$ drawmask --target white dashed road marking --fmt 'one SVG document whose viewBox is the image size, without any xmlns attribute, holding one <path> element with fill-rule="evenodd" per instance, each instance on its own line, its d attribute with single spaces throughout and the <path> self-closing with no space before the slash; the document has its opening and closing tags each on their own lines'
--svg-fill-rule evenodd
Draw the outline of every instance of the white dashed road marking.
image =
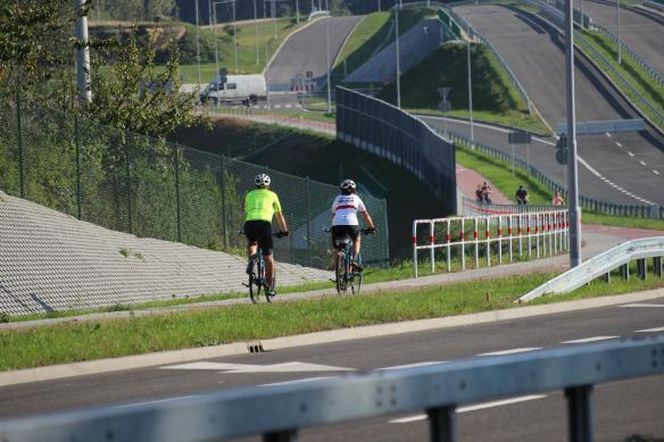
<svg viewBox="0 0 664 442">
<path fill-rule="evenodd" d="M 207 362 L 204 361 L 161 367 L 161 369 L 180 370 L 207 370 L 224 371 L 228 373 L 241 373 L 282 372 L 313 372 L 336 371 L 354 371 L 354 369 L 299 362 L 296 361 L 276 364 L 266 365 L 240 364 L 227 363 Z"/>
<path fill-rule="evenodd" d="M 645 162 L 642 160 L 639 161 L 641 165 L 646 166 L 646 162 Z"/>
<path fill-rule="evenodd" d="M 632 304 L 628 304 L 620 305 L 619 307 L 640 308 L 644 307 L 651 308 L 664 308 L 664 304 L 658 304 L 638 303 L 634 303 Z"/>
<path fill-rule="evenodd" d="M 498 351 L 479 354 L 477 355 L 480 356 L 487 356 L 504 355 L 513 354 L 531 351 L 538 350 L 542 348 L 543 347 L 526 347 L 524 348 L 520 348 Z"/>
<path fill-rule="evenodd" d="M 617 146 L 622 148 L 623 146 L 620 142 L 616 142 L 616 144 Z"/>
<path fill-rule="evenodd" d="M 657 175 L 660 175 L 659 171 L 654 169 L 653 168 L 653 173 Z"/>
<path fill-rule="evenodd" d="M 628 155 L 631 157 L 634 157 L 635 155 L 630 151 L 628 151 Z"/>
<path fill-rule="evenodd" d="M 619 338 L 619 336 L 595 336 L 597 337 L 592 337 L 573 340 L 565 341 L 560 342 L 563 344 L 568 344 L 587 343 L 599 341 Z"/>
<path fill-rule="evenodd" d="M 410 364 L 380 368 L 376 369 L 379 370 L 395 370 L 405 368 L 410 368 L 426 366 L 442 363 L 446 363 L 448 361 L 425 361 L 427 362 L 422 362 Z"/>
<path fill-rule="evenodd" d="M 457 413 L 461 413 L 475 411 L 490 408 L 533 400 L 545 398 L 548 397 L 545 395 L 530 395 L 508 399 L 477 404 L 475 405 L 460 407 L 456 410 Z M 426 413 L 417 415 L 401 418 L 390 420 L 389 423 L 397 424 L 414 422 L 427 419 Z"/>
</svg>

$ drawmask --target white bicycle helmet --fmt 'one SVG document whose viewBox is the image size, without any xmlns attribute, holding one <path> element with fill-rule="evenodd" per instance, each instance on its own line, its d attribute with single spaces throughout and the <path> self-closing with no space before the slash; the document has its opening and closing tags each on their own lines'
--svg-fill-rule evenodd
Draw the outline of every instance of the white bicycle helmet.
<svg viewBox="0 0 664 442">
<path fill-rule="evenodd" d="M 340 187 L 341 191 L 355 191 L 356 189 L 356 184 L 353 180 L 349 179 L 345 179 L 341 182 Z"/>
<path fill-rule="evenodd" d="M 271 178 L 265 173 L 259 173 L 255 178 L 255 183 L 257 187 L 267 187 L 269 186 L 271 182 Z"/>
</svg>

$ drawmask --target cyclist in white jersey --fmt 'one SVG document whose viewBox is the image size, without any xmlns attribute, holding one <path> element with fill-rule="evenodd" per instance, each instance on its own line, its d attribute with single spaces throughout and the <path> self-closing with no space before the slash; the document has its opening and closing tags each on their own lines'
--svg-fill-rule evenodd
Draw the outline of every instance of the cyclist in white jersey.
<svg viewBox="0 0 664 442">
<path fill-rule="evenodd" d="M 349 237 L 353 239 L 353 257 L 359 256 L 361 245 L 361 240 L 359 227 L 358 212 L 362 214 L 368 226 L 367 231 L 374 232 L 376 229 L 372 219 L 367 210 L 361 198 L 355 194 L 356 190 L 356 183 L 350 179 L 346 179 L 341 182 L 340 186 L 341 194 L 336 197 L 332 205 L 331 211 L 333 215 L 332 226 L 332 241 L 333 247 L 337 248 L 337 241 Z M 336 268 L 339 257 L 338 253 L 334 253 L 334 268 Z M 361 266 L 354 260 L 353 264 L 358 270 L 362 270 Z"/>
</svg>

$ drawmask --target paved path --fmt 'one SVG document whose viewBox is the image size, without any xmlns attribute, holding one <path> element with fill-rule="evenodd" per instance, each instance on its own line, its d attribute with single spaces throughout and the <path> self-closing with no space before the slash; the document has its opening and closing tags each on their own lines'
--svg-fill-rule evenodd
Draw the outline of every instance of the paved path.
<svg viewBox="0 0 664 442">
<path fill-rule="evenodd" d="M 514 204 L 514 201 L 512 201 L 503 194 L 500 190 L 496 189 L 492 182 L 477 172 L 457 164 L 456 169 L 456 174 L 457 188 L 468 198 L 474 199 L 477 186 L 482 184 L 485 182 L 493 189 L 492 194 L 492 200 L 494 204 Z"/>
</svg>

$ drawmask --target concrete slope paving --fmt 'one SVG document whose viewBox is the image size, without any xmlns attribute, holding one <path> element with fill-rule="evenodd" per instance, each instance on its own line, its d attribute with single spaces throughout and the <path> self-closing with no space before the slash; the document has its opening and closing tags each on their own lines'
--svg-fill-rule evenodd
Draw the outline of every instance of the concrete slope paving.
<svg viewBox="0 0 664 442">
<path fill-rule="evenodd" d="M 329 17 L 318 19 L 308 26 L 290 35 L 271 62 L 266 71 L 266 79 L 270 91 L 290 91 L 291 81 L 297 74 L 305 75 L 307 71 L 311 71 L 315 80 L 317 89 L 321 87 L 326 83 L 327 71 L 332 65 L 345 40 L 357 23 L 361 20 L 362 16 L 344 16 L 340 17 Z M 327 36 L 329 30 L 329 62 L 327 55 Z"/>
<path fill-rule="evenodd" d="M 400 71 L 406 72 L 438 48 L 442 40 L 442 30 L 440 21 L 436 19 L 428 19 L 419 23 L 399 37 L 400 65 Z M 381 83 L 394 81 L 396 77 L 396 43 L 392 42 L 347 76 L 343 81 L 354 83 Z"/>
<path fill-rule="evenodd" d="M 469 16 L 471 22 L 480 33 L 490 40 L 512 68 L 547 121 L 553 125 L 566 120 L 564 49 L 564 39 L 554 27 L 539 17 L 510 7 L 493 5 L 455 7 L 463 16 Z M 660 170 L 664 161 L 664 138 L 653 130 L 649 129 L 638 133 L 584 136 L 578 137 L 578 148 L 584 168 L 606 183 L 607 194 L 601 193 L 587 196 L 606 199 L 617 190 L 633 200 L 633 204 L 664 203 L 664 196 L 661 191 L 664 180 L 664 170 Z M 631 118 L 639 116 L 590 63 L 577 56 L 576 71 L 576 87 L 577 121 L 584 121 Z"/>
<path fill-rule="evenodd" d="M 12 315 L 49 312 L 55 310 L 87 309 L 143 303 L 148 301 L 244 290 L 246 259 L 240 257 L 181 244 L 112 231 L 27 201 L 0 193 L 0 312 Z M 291 285 L 328 279 L 329 272 L 288 264 L 278 263 L 279 285 Z"/>
<path fill-rule="evenodd" d="M 664 75 L 664 44 L 661 37 L 664 32 L 664 14 L 649 13 L 643 10 L 627 5 L 621 5 L 620 38 L 628 47 L 634 51 L 649 65 L 657 71 L 660 75 Z M 600 25 L 617 36 L 617 9 L 615 4 L 601 1 L 585 0 L 583 4 L 584 12 L 592 18 L 592 22 Z M 579 8 L 580 4 L 575 6 Z"/>
</svg>

